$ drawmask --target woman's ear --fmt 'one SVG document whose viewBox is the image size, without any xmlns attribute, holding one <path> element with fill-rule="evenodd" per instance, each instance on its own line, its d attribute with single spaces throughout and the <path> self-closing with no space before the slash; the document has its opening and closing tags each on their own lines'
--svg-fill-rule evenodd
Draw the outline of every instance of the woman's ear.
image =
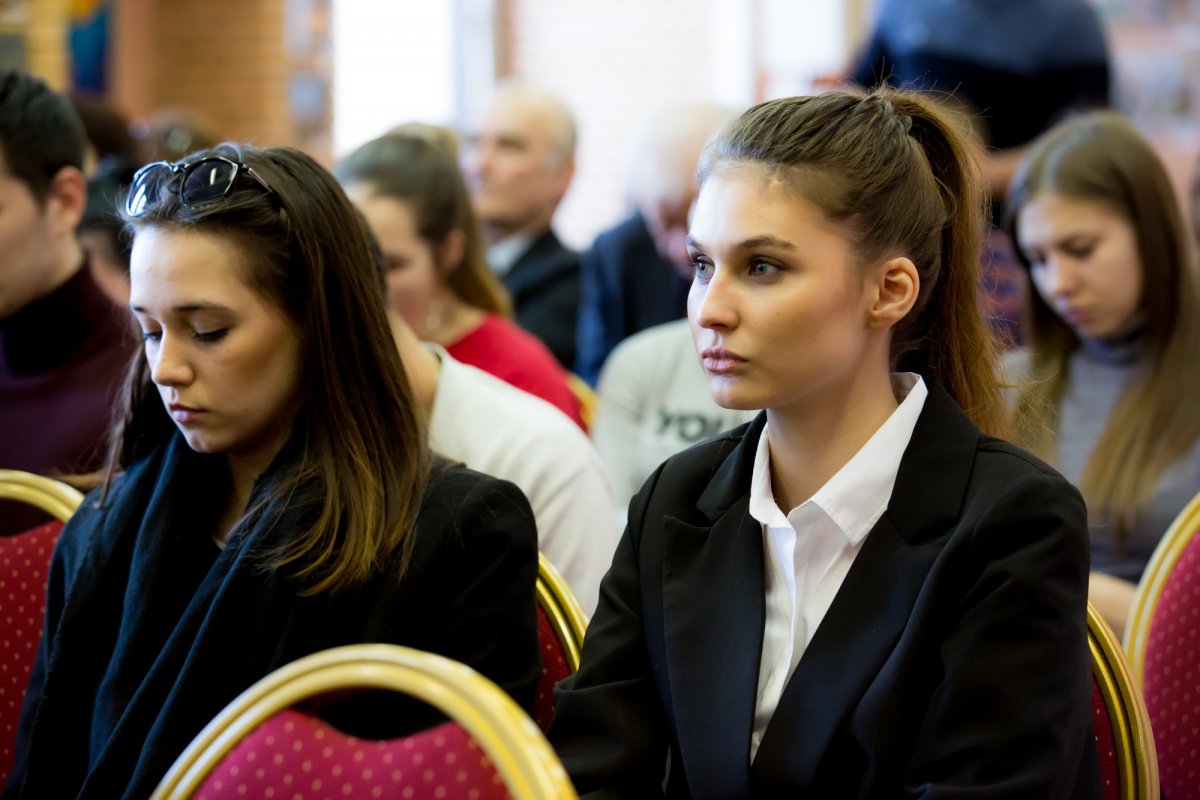
<svg viewBox="0 0 1200 800">
<path fill-rule="evenodd" d="M 455 229 L 448 233 L 437 249 L 437 263 L 439 272 L 446 278 L 461 265 L 464 257 L 466 236 L 463 231 Z"/>
<path fill-rule="evenodd" d="M 869 325 L 874 328 L 891 328 L 908 314 L 917 301 L 920 288 L 920 279 L 916 268 L 912 261 L 906 257 L 896 257 L 887 260 L 880 266 L 876 275 L 872 304 L 869 310 Z"/>
</svg>

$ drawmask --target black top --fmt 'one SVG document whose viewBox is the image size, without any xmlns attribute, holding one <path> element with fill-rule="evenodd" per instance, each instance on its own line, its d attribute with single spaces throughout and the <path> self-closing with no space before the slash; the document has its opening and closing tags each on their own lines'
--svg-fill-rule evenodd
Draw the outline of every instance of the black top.
<svg viewBox="0 0 1200 800">
<path fill-rule="evenodd" d="M 686 316 L 687 295 L 691 284 L 660 256 L 642 216 L 635 213 L 616 226 L 598 235 L 591 249 L 583 255 L 581 263 L 581 296 L 577 335 L 576 373 L 589 383 L 595 384 L 605 361 L 613 349 L 626 338 L 642 330 Z"/>
<path fill-rule="evenodd" d="M 289 506 L 277 517 L 268 508 L 221 551 L 211 538 L 220 504 L 212 501 L 229 487 L 222 456 L 196 454 L 177 436 L 119 477 L 104 509 L 92 494 L 65 528 L 51 565 L 44 633 L 23 708 L 15 764 L 4 796 L 31 798 L 146 798 L 190 740 L 229 702 L 258 679 L 299 657 L 342 644 L 389 642 L 437 653 L 470 665 L 508 691 L 526 709 L 532 708 L 540 667 L 535 608 L 536 531 L 529 505 L 516 486 L 455 466 L 440 465 L 433 474 L 421 508 L 411 565 L 402 580 L 388 564 L 362 589 L 337 595 L 301 596 L 296 582 L 283 572 L 262 570 L 262 552 L 281 545 L 306 515 Z M 395 705 L 373 701 L 337 719 L 358 735 L 395 735 L 420 722 Z"/>
<path fill-rule="evenodd" d="M 579 302 L 579 256 L 565 247 L 550 229 L 532 242 L 502 278 L 502 282 L 512 296 L 517 324 L 541 340 L 566 370 L 573 369 L 575 358 L 575 335 Z"/>
<path fill-rule="evenodd" d="M 667 460 L 636 497 L 585 641 L 580 671 L 559 685 L 550 738 L 580 793 L 603 797 L 739 798 L 748 797 L 878 798 L 898 796 L 1052 798 L 1099 796 L 1098 764 L 1090 730 L 1091 675 L 1086 627 L 1088 548 L 1085 508 L 1077 491 L 1052 469 L 1007 443 L 982 435 L 939 386 L 933 384 L 902 460 L 886 513 L 872 529 L 785 688 L 752 764 L 749 756 L 765 618 L 763 527 L 747 513 L 752 467 L 765 416 Z"/>
</svg>

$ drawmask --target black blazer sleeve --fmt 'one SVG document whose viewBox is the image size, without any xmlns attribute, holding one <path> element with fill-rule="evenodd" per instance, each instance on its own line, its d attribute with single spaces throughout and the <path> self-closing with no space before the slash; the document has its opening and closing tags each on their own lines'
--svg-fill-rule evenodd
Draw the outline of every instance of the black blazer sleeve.
<svg viewBox="0 0 1200 800">
<path fill-rule="evenodd" d="M 668 737 L 643 629 L 644 624 L 639 550 L 647 503 L 663 470 L 661 466 L 631 503 L 627 528 L 619 543 L 610 569 L 601 585 L 598 608 L 587 633 L 579 672 L 560 683 L 555 692 L 555 714 L 548 736 L 582 797 L 661 797 L 667 760 Z"/>
<path fill-rule="evenodd" d="M 961 524 L 974 530 L 962 553 L 963 574 L 956 587 L 953 558 L 944 561 L 946 588 L 959 600 L 945 609 L 947 634 L 941 641 L 938 659 L 943 673 L 922 714 L 903 789 L 913 797 L 1069 797 L 1089 728 L 1090 674 L 1086 624 L 1086 598 L 1089 561 L 1084 504 L 1077 491 L 1055 472 L 1028 469 L 988 500 L 968 507 Z M 935 610 L 917 608 L 913 612 L 934 619 Z"/>
</svg>

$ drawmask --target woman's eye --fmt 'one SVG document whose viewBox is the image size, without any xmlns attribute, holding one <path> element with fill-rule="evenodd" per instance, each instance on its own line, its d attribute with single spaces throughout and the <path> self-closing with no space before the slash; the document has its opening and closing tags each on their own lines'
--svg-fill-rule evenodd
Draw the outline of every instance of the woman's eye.
<svg viewBox="0 0 1200 800">
<path fill-rule="evenodd" d="M 200 342 L 207 343 L 215 342 L 223 338 L 226 334 L 228 329 L 219 329 L 212 331 L 196 331 L 192 334 L 196 340 Z"/>
<path fill-rule="evenodd" d="M 1085 260 L 1092 255 L 1094 248 L 1091 244 L 1087 246 L 1081 247 L 1066 248 L 1064 251 L 1069 257 L 1079 260 Z"/>
<path fill-rule="evenodd" d="M 779 272 L 779 268 L 772 263 L 760 260 L 755 260 L 750 263 L 748 272 L 751 276 L 758 277 L 767 277 Z"/>
<path fill-rule="evenodd" d="M 158 341 L 161 337 L 161 331 L 141 331 L 141 340 L 144 342 Z"/>
<path fill-rule="evenodd" d="M 706 280 L 711 277 L 713 266 L 707 260 L 701 259 L 692 259 L 691 263 L 694 270 L 694 274 L 697 279 Z"/>
<path fill-rule="evenodd" d="M 390 272 L 398 272 L 407 268 L 409 264 L 409 259 L 392 256 L 394 257 L 388 257 L 385 262 L 387 271 Z"/>
</svg>

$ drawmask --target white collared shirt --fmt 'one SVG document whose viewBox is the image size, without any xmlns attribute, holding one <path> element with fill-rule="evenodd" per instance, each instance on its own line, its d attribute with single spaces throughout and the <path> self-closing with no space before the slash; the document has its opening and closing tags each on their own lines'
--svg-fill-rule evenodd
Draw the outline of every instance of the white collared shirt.
<svg viewBox="0 0 1200 800">
<path fill-rule="evenodd" d="M 903 401 L 858 452 L 808 500 L 784 516 L 774 497 L 771 484 L 770 457 L 767 429 L 764 425 L 754 462 L 749 502 L 749 515 L 762 524 L 765 553 L 765 624 L 750 752 L 753 761 L 764 733 L 786 685 L 843 582 L 868 533 L 886 511 L 904 451 L 908 445 L 928 392 L 922 379 L 914 373 L 901 373 L 892 375 L 893 390 Z"/>
<path fill-rule="evenodd" d="M 487 262 L 494 273 L 500 276 L 506 275 L 512 268 L 515 263 L 527 251 L 534 241 L 534 237 L 524 233 L 519 233 L 508 237 L 489 246 L 486 253 Z"/>
</svg>

